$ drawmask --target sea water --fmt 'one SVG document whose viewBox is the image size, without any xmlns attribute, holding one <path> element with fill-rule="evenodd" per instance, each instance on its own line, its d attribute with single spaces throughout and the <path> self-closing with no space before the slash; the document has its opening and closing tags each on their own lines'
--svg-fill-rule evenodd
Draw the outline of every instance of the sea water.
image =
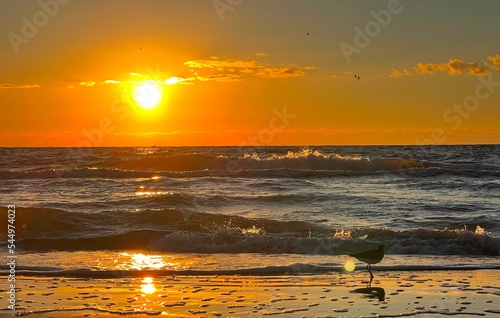
<svg viewBox="0 0 500 318">
<path fill-rule="evenodd" d="M 15 205 L 15 241 L 18 273 L 48 275 L 66 273 L 92 277 L 134 274 L 138 270 L 156 270 L 160 273 L 236 273 L 263 274 L 328 272 L 342 270 L 349 254 L 375 248 L 380 244 L 385 245 L 386 258 L 378 265 L 380 269 L 390 270 L 456 268 L 499 268 L 500 244 L 500 145 L 466 145 L 460 146 L 357 146 L 261 147 L 152 147 L 118 148 L 0 148 L 0 232 L 7 238 L 7 205 Z M 0 255 L 7 255 L 8 241 L 0 241 Z"/>
</svg>

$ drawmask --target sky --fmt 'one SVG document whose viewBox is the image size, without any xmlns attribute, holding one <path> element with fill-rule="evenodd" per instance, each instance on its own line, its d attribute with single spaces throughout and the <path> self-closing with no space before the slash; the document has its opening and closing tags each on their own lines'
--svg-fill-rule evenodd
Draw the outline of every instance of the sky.
<svg viewBox="0 0 500 318">
<path fill-rule="evenodd" d="M 139 0 L 0 0 L 0 146 L 173 146 L 370 145 L 469 144 L 500 143 L 500 36 L 499 1 L 471 0 L 373 0 Z"/>
</svg>

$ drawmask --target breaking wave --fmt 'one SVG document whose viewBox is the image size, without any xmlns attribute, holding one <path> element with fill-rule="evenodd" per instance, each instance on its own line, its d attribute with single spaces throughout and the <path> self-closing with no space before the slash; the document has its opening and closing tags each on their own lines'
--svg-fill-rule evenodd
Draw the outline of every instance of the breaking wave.
<svg viewBox="0 0 500 318">
<path fill-rule="evenodd" d="M 134 178 L 148 178 L 155 174 L 165 177 L 187 178 L 198 177 L 328 177 L 340 175 L 351 175 L 392 173 L 396 171 L 425 176 L 433 176 L 439 174 L 454 174 L 474 176 L 500 176 L 500 168 L 493 165 L 469 164 L 448 164 L 436 162 L 429 162 L 407 158 L 370 159 L 369 157 L 353 156 L 345 156 L 335 153 L 329 154 L 316 150 L 311 150 L 306 148 L 299 151 L 289 151 L 285 154 L 270 153 L 265 155 L 253 153 L 246 153 L 240 156 L 189 154 L 176 155 L 166 154 L 136 158 L 137 157 L 112 158 L 78 165 L 65 162 L 61 166 L 53 165 L 48 168 L 46 163 L 36 169 L 26 170 L 15 169 L 11 170 L 0 170 L 0 179 L 39 179 L 62 178 L 106 178 L 111 179 Z"/>
<path fill-rule="evenodd" d="M 63 210 L 31 208 L 18 208 L 16 222 L 26 228 L 16 232 L 17 249 L 28 251 L 43 251 L 56 250 L 63 251 L 86 250 L 142 250 L 196 253 L 245 253 L 341 255 L 372 248 L 379 244 L 384 244 L 388 254 L 445 255 L 500 255 L 500 237 L 492 235 L 486 230 L 496 225 L 486 219 L 473 230 L 464 228 L 428 229 L 419 228 L 399 230 L 375 227 L 353 228 L 336 228 L 300 221 L 283 221 L 264 219 L 254 219 L 245 217 L 182 211 L 176 209 L 150 210 L 139 212 L 112 211 L 95 213 L 69 212 Z M 5 223 L 7 210 L 2 209 L 0 214 L 4 215 L 0 224 L 2 228 L 7 228 Z"/>
</svg>

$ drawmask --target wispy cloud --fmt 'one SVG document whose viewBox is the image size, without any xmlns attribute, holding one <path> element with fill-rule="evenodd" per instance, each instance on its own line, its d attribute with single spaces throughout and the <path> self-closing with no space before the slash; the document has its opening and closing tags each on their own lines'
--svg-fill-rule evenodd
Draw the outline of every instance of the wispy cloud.
<svg viewBox="0 0 500 318">
<path fill-rule="evenodd" d="M 210 81 L 229 82 L 234 82 L 243 80 L 240 75 L 234 74 L 214 74 L 212 75 L 202 76 L 198 76 L 197 79 L 201 81 Z"/>
<path fill-rule="evenodd" d="M 496 70 L 500 70 L 500 55 L 495 55 L 497 56 L 489 56 L 488 59 L 492 65 L 492 68 Z"/>
<path fill-rule="evenodd" d="M 259 62 L 254 60 L 228 59 L 224 57 L 217 57 L 213 56 L 208 59 L 199 59 L 186 62 L 183 64 L 191 68 L 198 68 L 204 70 L 210 74 L 200 75 L 197 78 L 203 81 L 208 80 L 214 80 L 227 82 L 240 81 L 250 77 L 273 78 L 283 78 L 304 76 L 306 71 L 315 70 L 316 66 L 306 66 L 302 67 L 295 65 L 272 65 Z M 265 56 L 264 53 L 254 53 L 258 56 Z"/>
<path fill-rule="evenodd" d="M 431 75 L 440 72 L 445 72 L 451 75 L 460 75 L 483 76 L 488 75 L 493 70 L 500 70 L 500 55 L 487 57 L 489 58 L 484 61 L 479 61 L 465 62 L 459 59 L 452 59 L 445 63 L 419 63 L 412 67 L 400 70 L 392 69 L 391 73 L 388 77 L 394 78 L 406 76 Z"/>
<path fill-rule="evenodd" d="M 92 87 L 96 85 L 114 85 L 123 83 L 125 81 L 113 80 L 107 79 L 109 80 L 99 81 L 101 82 L 91 81 L 82 81 L 78 83 L 81 86 Z"/>
<path fill-rule="evenodd" d="M 137 73 L 130 73 L 131 76 L 138 77 L 142 77 L 141 79 L 127 80 L 118 80 L 110 79 L 98 82 L 94 81 L 82 81 L 77 83 L 81 86 L 92 87 L 98 85 L 109 85 L 128 84 L 132 84 L 141 83 L 147 80 L 152 80 L 147 78 L 141 74 Z M 162 83 L 166 85 L 187 84 L 193 84 L 196 78 L 192 77 L 185 78 L 181 77 L 170 77 L 165 79 L 155 79 L 158 83 Z M 65 87 L 70 88 L 75 88 L 75 84 L 69 84 Z"/>
<path fill-rule="evenodd" d="M 451 75 L 487 75 L 489 72 L 487 66 L 484 62 L 470 62 L 466 63 L 461 60 L 457 59 L 453 59 L 446 63 L 439 64 L 427 63 L 418 63 L 414 70 L 418 74 L 424 75 L 431 74 L 438 72 L 447 72 Z"/>
<path fill-rule="evenodd" d="M 280 65 L 272 65 L 259 62 L 254 60 L 231 59 L 224 57 L 220 57 L 212 56 L 207 59 L 198 59 L 187 61 L 183 64 L 195 75 L 190 77 L 176 76 L 156 76 L 154 80 L 159 81 L 166 85 L 189 84 L 194 84 L 197 82 L 206 82 L 210 81 L 221 82 L 235 82 L 242 81 L 250 77 L 273 78 L 284 78 L 305 76 L 306 71 L 312 71 L 318 69 L 314 66 Z M 131 78 L 122 80 L 110 79 L 98 81 L 82 81 L 75 83 L 69 83 L 66 87 L 74 87 L 78 85 L 83 86 L 90 87 L 98 85 L 117 84 L 131 84 L 138 83 L 152 79 L 147 75 L 136 72 L 129 72 Z M 265 56 L 264 53 L 254 53 L 259 56 Z"/>
<path fill-rule="evenodd" d="M 91 87 L 95 85 L 97 83 L 93 81 L 82 81 L 78 83 L 82 86 L 84 86 Z"/>
<path fill-rule="evenodd" d="M 40 88 L 40 85 L 36 84 L 14 84 L 6 83 L 4 84 L 0 84 L 0 89 L 27 89 L 36 88 Z"/>
<path fill-rule="evenodd" d="M 392 69 L 391 73 L 388 77 L 395 78 L 406 76 L 410 76 L 412 75 L 409 69 L 405 69 L 401 70 Z"/>
<path fill-rule="evenodd" d="M 101 83 L 105 84 L 119 84 L 123 81 L 115 80 L 106 80 Z"/>
<path fill-rule="evenodd" d="M 267 68 L 260 69 L 257 73 L 256 75 L 261 77 L 278 78 L 297 77 L 304 76 L 305 72 L 298 68 L 282 67 L 265 67 Z"/>
<path fill-rule="evenodd" d="M 254 53 L 254 55 L 260 57 L 264 57 L 269 56 L 269 54 L 261 52 L 258 52 Z"/>
<path fill-rule="evenodd" d="M 186 62 L 183 64 L 191 68 L 213 68 L 221 70 L 226 67 L 237 68 L 250 68 L 257 67 L 259 63 L 256 61 L 231 60 L 229 59 L 220 59 L 216 57 L 211 57 L 211 59 L 205 60 L 194 60 Z"/>
<path fill-rule="evenodd" d="M 193 83 L 195 79 L 194 77 L 185 78 L 179 77 L 171 77 L 169 78 L 164 80 L 164 83 L 167 85 L 186 84 L 193 84 Z"/>
<path fill-rule="evenodd" d="M 451 75 L 461 75 L 484 76 L 489 74 L 493 70 L 500 70 L 500 55 L 493 55 L 488 57 L 485 61 L 479 61 L 467 62 L 457 59 L 450 60 L 446 63 L 418 63 L 415 66 L 399 70 L 393 68 L 389 77 L 415 76 L 420 75 L 429 75 L 440 72 L 445 72 Z"/>
</svg>

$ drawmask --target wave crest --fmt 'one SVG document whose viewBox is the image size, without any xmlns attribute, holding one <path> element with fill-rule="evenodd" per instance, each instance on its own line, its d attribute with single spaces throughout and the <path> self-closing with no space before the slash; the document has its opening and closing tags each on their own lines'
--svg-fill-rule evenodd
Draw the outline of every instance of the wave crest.
<svg viewBox="0 0 500 318">
<path fill-rule="evenodd" d="M 25 250 L 102 250 L 111 249 L 124 250 L 137 249 L 176 252 L 215 253 L 330 254 L 340 255 L 370 249 L 379 244 L 384 244 L 388 254 L 449 255 L 500 255 L 500 237 L 491 235 L 484 227 L 478 226 L 472 231 L 465 228 L 457 229 L 413 229 L 397 230 L 373 227 L 357 228 L 336 228 L 298 221 L 281 221 L 265 219 L 254 219 L 234 216 L 194 212 L 171 209 L 134 212 L 115 211 L 96 213 L 69 212 L 52 209 L 18 208 L 16 221 L 20 224 L 26 224 L 27 231 L 18 233 L 19 247 Z M 7 210 L 1 208 L 0 228 L 7 228 L 5 223 Z"/>
<path fill-rule="evenodd" d="M 246 153 L 238 157 L 202 155 L 194 154 L 172 155 L 168 154 L 138 158 L 107 161 L 86 166 L 80 166 L 72 167 L 67 165 L 58 168 L 54 167 L 31 170 L 0 170 L 0 179 L 30 179 L 73 178 L 108 178 L 112 179 L 127 178 L 149 178 L 153 172 L 166 177 L 270 177 L 286 177 L 333 176 L 348 173 L 366 173 L 387 172 L 423 168 L 437 168 L 439 165 L 411 159 L 372 159 L 359 156 L 345 156 L 335 153 L 329 154 L 316 150 L 306 149 L 298 151 L 289 151 L 285 154 L 270 153 L 266 154 Z"/>
</svg>

